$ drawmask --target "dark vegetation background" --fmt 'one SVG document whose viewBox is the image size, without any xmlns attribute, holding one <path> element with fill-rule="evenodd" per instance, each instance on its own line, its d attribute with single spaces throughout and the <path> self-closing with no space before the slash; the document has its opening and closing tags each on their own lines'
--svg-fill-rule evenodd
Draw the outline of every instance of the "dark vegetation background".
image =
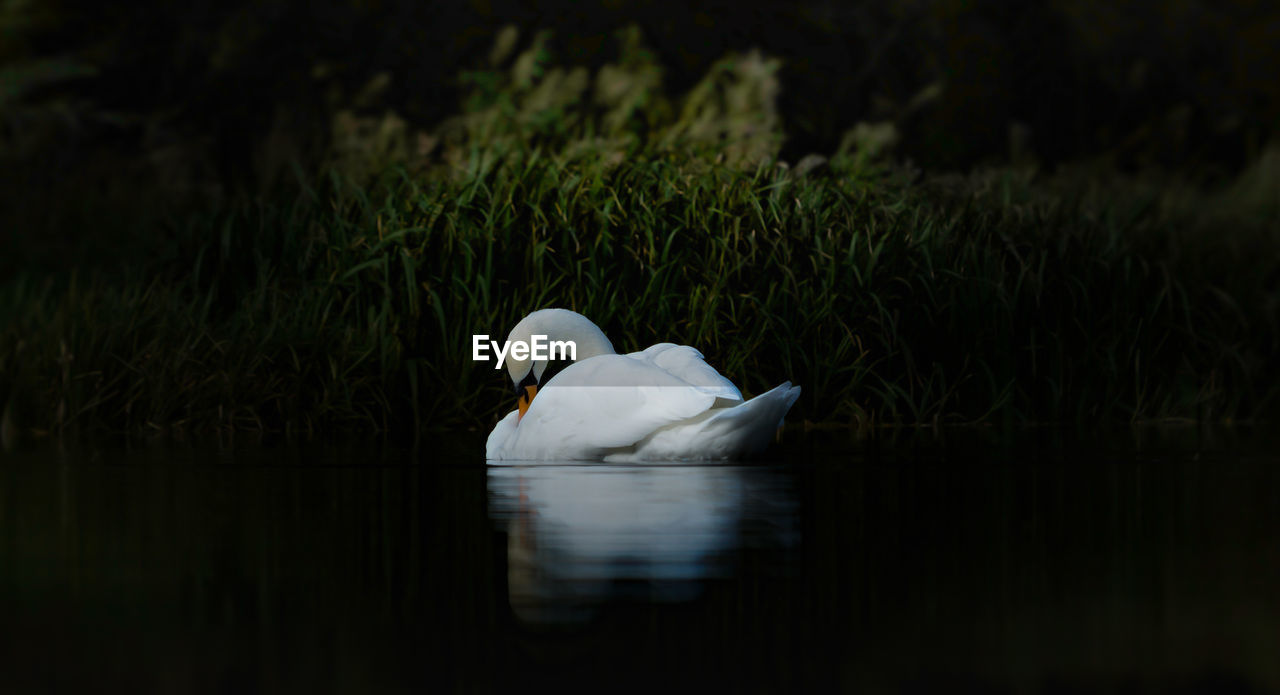
<svg viewBox="0 0 1280 695">
<path fill-rule="evenodd" d="M 665 128 L 657 112 L 681 103 L 716 70 L 762 70 L 763 127 L 779 135 L 767 158 L 799 166 L 810 153 L 832 158 L 821 179 L 841 190 L 840 219 L 873 220 L 885 207 L 929 208 L 941 230 L 973 229 L 982 246 L 1029 260 L 1061 239 L 1057 261 L 1080 282 L 1080 302 L 1099 309 L 1114 295 L 1124 311 L 1163 281 L 1185 335 L 1119 337 L 1111 348 L 1081 349 L 1028 318 L 1045 309 L 1015 297 L 996 340 L 1034 346 L 1008 375 L 985 374 L 988 385 L 958 406 L 946 396 L 976 373 L 968 362 L 933 355 L 952 334 L 934 325 L 886 327 L 883 354 L 866 345 L 855 316 L 830 335 L 815 330 L 803 352 L 844 333 L 850 342 L 843 364 L 879 365 L 879 383 L 800 404 L 807 420 L 976 421 L 1007 405 L 1020 418 L 1250 416 L 1273 406 L 1276 338 L 1276 132 L 1280 111 L 1280 6 L 1264 2 L 699 2 L 362 2 L 6 2 L 0 13 L 0 268 L 9 327 L 0 357 L 8 420 L 48 431 L 78 420 L 117 428 L 193 426 L 312 429 L 341 421 L 396 429 L 431 419 L 454 426 L 483 425 L 502 408 L 499 384 L 458 382 L 428 333 L 450 328 L 409 295 L 443 251 L 426 240 L 405 252 L 404 279 L 391 257 L 353 256 L 345 269 L 316 271 L 304 230 L 354 225 L 343 248 L 359 250 L 365 224 L 383 239 L 387 190 L 408 196 L 376 173 L 393 169 L 443 206 L 463 194 L 431 177 L 427 162 L 464 161 L 468 145 L 445 148 L 458 117 L 503 102 L 510 56 L 532 50 L 535 83 L 558 65 L 585 67 L 591 76 L 615 66 L 660 66 L 663 107 L 650 94 L 621 128 L 644 138 Z M 251 295 L 297 304 L 300 288 L 380 259 L 384 285 L 406 288 L 391 299 L 354 286 L 343 290 L 392 316 L 424 316 L 386 326 L 376 362 L 340 359 L 307 374 L 298 345 L 315 345 L 313 356 L 365 353 L 366 344 L 264 334 L 264 314 L 223 330 Z M 529 148 L 503 162 L 600 134 L 609 108 L 598 100 L 543 109 L 555 121 L 510 131 Z M 762 350 L 781 367 L 757 377 L 741 359 L 734 377 L 753 390 L 790 376 L 821 393 L 823 380 L 864 378 Z M 1062 235 L 1010 240 L 1010 229 L 1057 220 L 1058 228 L 1146 229 L 1129 257 L 1086 234 L 1076 249 Z M 1134 377 L 1124 392 L 1058 382 L 1037 388 L 1037 344 L 1066 344 L 1056 359 L 1108 382 Z M 902 251 L 900 286 L 884 316 L 912 315 L 929 286 L 915 246 Z M 172 347 L 166 337 L 192 330 L 145 328 L 148 303 L 158 315 L 210 311 L 205 343 Z M 518 195 L 578 171 L 571 165 L 526 180 L 479 168 L 487 193 L 509 184 Z M 659 299 L 653 312 L 692 338 L 732 332 L 722 323 L 694 330 L 687 300 L 677 311 Z M 457 330 L 503 333 L 505 322 L 533 307 L 511 302 Z M 977 296 L 924 313 L 952 326 L 996 299 Z M 1144 380 L 1175 381 L 1183 391 L 1154 409 L 1143 402 Z M 1241 218 L 1168 212 L 1171 199 L 1221 211 L 1247 201 Z M 164 377 L 145 369 L 150 352 L 191 352 Z M 346 382 L 343 411 L 307 410 L 309 401 L 336 403 L 332 386 Z M 423 391 L 468 390 L 423 412 Z M 834 158 L 850 146 L 865 156 L 852 174 Z M 1169 345 L 1203 340 L 1204 365 Z M 1133 376 L 1144 346 L 1157 354 L 1154 372 Z M 643 321 L 593 315 L 612 334 Z M 959 277 L 985 256 L 950 253 Z M 683 212 L 668 208 L 652 222 L 661 236 Z M 202 374 L 220 374 L 226 388 L 199 393 Z M 474 211 L 460 203 L 446 218 L 459 230 Z M 754 49 L 762 59 L 723 69 L 725 59 Z M 248 382 L 276 384 L 274 394 L 235 385 L 241 367 Z M 494 60 L 509 25 L 520 29 L 502 60 Z M 893 343 L 914 339 L 923 355 L 902 357 Z M 531 264 L 538 254 L 515 254 L 497 270 Z M 406 230 L 435 217 L 401 210 Z M 1223 251 L 1208 240 L 1239 232 L 1241 240 Z M 122 343 L 108 326 L 138 321 Z M 291 354 L 296 374 L 271 382 Z M 203 405 L 159 404 L 166 392 Z M 1221 314 L 1241 317 L 1229 329 L 1210 325 Z M 870 181 L 855 197 L 839 179 Z M 643 164 L 647 144 L 621 150 Z M 1097 187 L 1114 192 L 1090 212 Z M 602 172 L 601 201 L 617 182 Z M 78 350 L 71 336 L 102 335 Z M 775 247 L 774 259 L 812 241 Z M 859 292 L 832 279 L 828 293 Z M 1083 311 L 1073 298 L 1057 320 Z M 907 374 L 904 384 L 889 384 L 881 373 Z M 751 186 L 781 182 L 757 171 Z M 1042 297 L 1064 296 L 1051 281 Z M 484 140 L 472 126 L 470 152 Z M 238 343 L 242 362 L 224 361 Z M 741 210 L 759 206 L 744 192 Z M 1099 323 L 1126 323 L 1120 312 Z M 354 167 L 351 152 L 370 154 Z"/>
<path fill-rule="evenodd" d="M 1268 2 L 897 2 L 479 2 L 133 2 L 124 4 L 34 1 L 7 3 L 2 21 L 5 235 L 8 243 L 93 241 L 104 222 L 142 233 L 136 217 L 158 215 L 162 206 L 264 191 L 291 178 L 288 162 L 314 166 L 327 154 L 334 114 L 345 108 L 372 114 L 388 110 L 425 129 L 459 111 L 461 71 L 482 65 L 500 27 L 552 30 L 553 53 L 564 61 L 596 68 L 617 55 L 614 31 L 633 23 L 665 67 L 664 86 L 673 94 L 685 92 L 728 52 L 756 48 L 783 59 L 778 106 L 786 134 L 780 155 L 786 160 L 835 150 L 844 132 L 858 121 L 893 121 L 901 130 L 899 153 L 928 168 L 964 169 L 980 163 L 1030 156 L 1046 167 L 1081 158 L 1103 158 L 1124 171 L 1175 170 L 1201 183 L 1222 182 L 1259 156 L 1280 119 L 1280 8 Z M 113 187 L 116 219 L 86 216 Z M 371 94 L 364 89 L 381 74 L 390 84 Z M 9 272 L 22 256 L 6 254 Z M 938 94 L 920 104 L 922 89 Z"/>
</svg>

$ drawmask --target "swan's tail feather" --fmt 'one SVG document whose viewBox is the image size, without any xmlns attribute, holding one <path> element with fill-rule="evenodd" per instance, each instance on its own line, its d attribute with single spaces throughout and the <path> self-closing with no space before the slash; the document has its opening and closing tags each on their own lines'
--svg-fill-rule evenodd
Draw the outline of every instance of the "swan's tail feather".
<svg viewBox="0 0 1280 695">
<path fill-rule="evenodd" d="M 801 393 L 801 387 L 792 385 L 791 381 L 784 381 L 783 383 L 767 393 L 782 392 L 780 399 L 785 402 L 778 419 L 777 426 L 780 429 L 783 425 L 785 420 L 785 416 L 798 398 Z"/>
<path fill-rule="evenodd" d="M 732 458 L 761 451 L 771 442 L 778 427 L 782 426 L 787 413 L 800 395 L 801 389 L 788 382 L 784 383 L 737 406 L 720 411 L 707 420 L 699 437 L 711 444 L 720 444 L 722 448 L 717 458 Z"/>
<path fill-rule="evenodd" d="M 696 422 L 680 423 L 657 431 L 635 446 L 609 454 L 605 460 L 614 461 L 680 459 L 688 460 L 711 459 L 731 459 L 761 451 L 768 445 L 801 392 L 800 388 L 786 382 L 752 399 L 727 407 L 706 411 L 704 418 Z"/>
</svg>

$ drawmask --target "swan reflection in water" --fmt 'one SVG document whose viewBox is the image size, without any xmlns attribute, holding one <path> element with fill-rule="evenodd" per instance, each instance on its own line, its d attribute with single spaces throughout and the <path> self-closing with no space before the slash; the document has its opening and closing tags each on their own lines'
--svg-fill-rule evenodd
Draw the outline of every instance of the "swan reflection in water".
<svg viewBox="0 0 1280 695">
<path fill-rule="evenodd" d="M 797 544 L 794 497 L 788 479 L 777 469 L 755 466 L 699 465 L 635 465 L 544 462 L 532 465 L 491 465 L 488 469 L 489 514 L 499 530 L 507 533 L 508 596 L 514 615 L 528 622 L 574 622 L 589 619 L 599 604 L 612 600 L 679 602 L 697 598 L 706 580 L 732 576 L 740 551 L 746 548 L 790 548 Z"/>
</svg>

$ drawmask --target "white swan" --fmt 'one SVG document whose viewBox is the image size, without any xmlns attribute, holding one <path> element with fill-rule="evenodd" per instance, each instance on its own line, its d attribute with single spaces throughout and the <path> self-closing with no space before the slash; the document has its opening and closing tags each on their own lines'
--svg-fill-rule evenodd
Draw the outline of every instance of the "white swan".
<svg viewBox="0 0 1280 695">
<path fill-rule="evenodd" d="M 737 387 L 704 362 L 702 354 L 692 347 L 663 343 L 642 351 L 619 356 L 604 333 L 586 317 L 564 309 L 544 309 L 527 315 L 511 331 L 507 343 L 532 342 L 533 335 L 546 336 L 546 341 L 574 341 L 577 360 L 508 359 L 506 366 L 520 396 L 519 407 L 497 424 L 487 440 L 486 455 L 489 460 L 602 460 L 610 462 L 727 459 L 759 451 L 767 445 L 801 390 L 787 382 L 746 402 Z"/>
</svg>

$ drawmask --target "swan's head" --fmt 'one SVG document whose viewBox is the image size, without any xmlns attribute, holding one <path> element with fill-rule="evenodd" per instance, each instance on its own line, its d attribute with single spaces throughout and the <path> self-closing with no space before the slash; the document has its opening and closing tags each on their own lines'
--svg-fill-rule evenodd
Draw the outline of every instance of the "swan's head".
<svg viewBox="0 0 1280 695">
<path fill-rule="evenodd" d="M 519 341 L 532 345 L 536 335 L 547 353 L 548 359 L 516 359 L 510 356 L 505 363 L 519 399 L 518 403 L 520 418 L 524 415 L 540 387 L 544 385 L 569 364 L 595 356 L 615 353 L 612 343 L 595 324 L 580 314 L 569 310 L 552 308 L 535 311 L 524 318 L 512 329 L 507 339 L 509 345 Z M 566 349 L 566 344 L 572 344 L 572 350 Z"/>
</svg>

